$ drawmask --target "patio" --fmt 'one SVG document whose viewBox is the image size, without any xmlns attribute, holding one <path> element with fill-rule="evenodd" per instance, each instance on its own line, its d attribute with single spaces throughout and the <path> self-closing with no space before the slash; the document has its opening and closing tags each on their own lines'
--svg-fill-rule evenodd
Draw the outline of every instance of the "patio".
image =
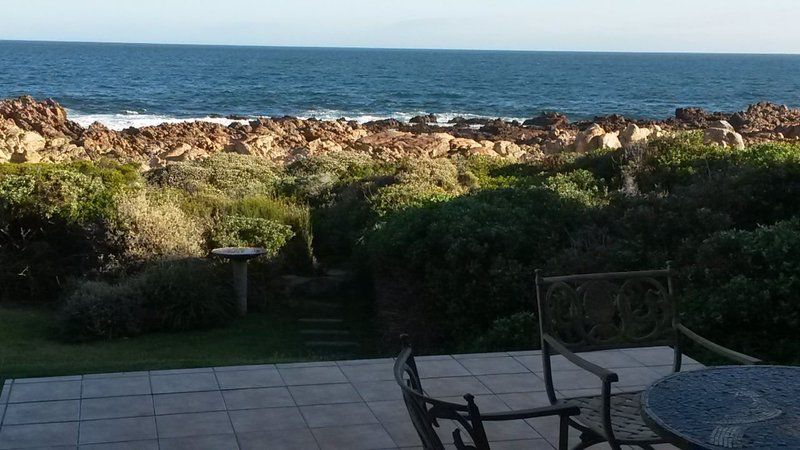
<svg viewBox="0 0 800 450">
<path fill-rule="evenodd" d="M 392 358 L 381 359 L 192 369 L 7 380 L 0 396 L 0 450 L 24 448 L 146 450 L 201 449 L 355 449 L 419 448 L 420 442 L 411 423 L 392 374 Z M 535 351 L 482 354 L 427 356 L 417 358 L 425 389 L 434 397 L 461 400 L 461 394 L 473 393 L 482 412 L 499 411 L 547 405 L 539 351 Z M 617 372 L 621 377 L 616 390 L 637 390 L 670 372 L 672 351 L 667 346 L 585 353 L 587 359 Z M 497 449 L 554 449 L 558 432 L 557 417 L 487 425 L 487 433 Z M 560 357 L 553 358 L 555 386 L 563 396 L 578 396 L 599 391 L 599 380 Z M 702 367 L 698 362 L 685 357 L 684 370 Z M 577 436 L 571 436 L 570 445 L 577 443 Z"/>
</svg>

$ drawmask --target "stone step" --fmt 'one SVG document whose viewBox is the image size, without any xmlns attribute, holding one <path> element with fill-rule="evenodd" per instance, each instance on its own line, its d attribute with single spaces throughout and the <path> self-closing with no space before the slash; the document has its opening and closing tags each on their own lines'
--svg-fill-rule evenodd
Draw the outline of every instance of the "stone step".
<svg viewBox="0 0 800 450">
<path fill-rule="evenodd" d="M 300 334 L 311 335 L 318 335 L 341 336 L 347 336 L 351 334 L 349 331 L 345 330 L 331 329 L 327 330 L 323 329 L 306 329 L 304 330 L 300 330 Z"/>
<path fill-rule="evenodd" d="M 302 302 L 299 306 L 303 309 L 341 309 L 342 305 L 340 304 L 321 301 L 307 300 Z"/>
</svg>

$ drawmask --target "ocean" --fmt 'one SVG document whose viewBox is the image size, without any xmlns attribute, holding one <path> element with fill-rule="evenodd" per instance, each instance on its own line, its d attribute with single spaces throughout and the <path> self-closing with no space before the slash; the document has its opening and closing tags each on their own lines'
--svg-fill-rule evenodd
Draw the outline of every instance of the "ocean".
<svg viewBox="0 0 800 450">
<path fill-rule="evenodd" d="M 228 115 L 316 117 L 322 119 L 346 118 L 363 121 L 389 117 L 404 119 L 423 113 L 435 113 L 442 122 L 456 116 L 525 119 L 546 111 L 560 111 L 574 120 L 615 113 L 638 118 L 667 118 L 678 107 L 695 106 L 717 111 L 738 111 L 757 101 L 770 101 L 800 107 L 800 55 L 662 54 L 361 49 L 110 44 L 0 41 L 0 98 L 29 94 L 39 98 L 53 98 L 69 109 L 71 118 L 85 125 L 98 120 L 115 129 L 173 121 L 206 118 L 224 123 Z"/>
</svg>

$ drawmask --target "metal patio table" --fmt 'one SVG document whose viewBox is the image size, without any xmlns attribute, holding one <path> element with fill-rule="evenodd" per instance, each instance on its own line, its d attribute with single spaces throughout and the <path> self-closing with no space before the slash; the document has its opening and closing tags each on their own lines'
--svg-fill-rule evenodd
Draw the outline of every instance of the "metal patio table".
<svg viewBox="0 0 800 450">
<path fill-rule="evenodd" d="M 725 366 L 673 374 L 652 384 L 641 396 L 642 415 L 646 423 L 661 435 L 683 449 L 800 449 L 800 367 L 772 366 Z"/>
</svg>

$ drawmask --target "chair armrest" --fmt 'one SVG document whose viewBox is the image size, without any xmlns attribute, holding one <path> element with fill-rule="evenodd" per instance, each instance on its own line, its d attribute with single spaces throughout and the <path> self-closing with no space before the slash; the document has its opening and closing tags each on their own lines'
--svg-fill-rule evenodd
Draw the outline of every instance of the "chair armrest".
<svg viewBox="0 0 800 450">
<path fill-rule="evenodd" d="M 740 353 L 717 344 L 697 334 L 682 324 L 678 324 L 676 327 L 683 335 L 705 348 L 719 355 L 739 363 L 747 365 L 752 365 L 761 363 L 762 361 L 756 358 Z"/>
<path fill-rule="evenodd" d="M 485 414 L 481 413 L 481 421 L 501 421 L 518 420 L 532 418 L 552 416 L 574 416 L 580 414 L 580 409 L 576 406 L 568 404 L 520 410 Z"/>
<path fill-rule="evenodd" d="M 555 351 L 563 356 L 568 360 L 579 367 L 593 374 L 601 379 L 605 383 L 617 382 L 620 379 L 616 373 L 588 361 L 582 358 L 575 353 L 571 351 L 562 343 L 554 337 L 548 334 L 543 334 L 543 338 Z"/>
</svg>

